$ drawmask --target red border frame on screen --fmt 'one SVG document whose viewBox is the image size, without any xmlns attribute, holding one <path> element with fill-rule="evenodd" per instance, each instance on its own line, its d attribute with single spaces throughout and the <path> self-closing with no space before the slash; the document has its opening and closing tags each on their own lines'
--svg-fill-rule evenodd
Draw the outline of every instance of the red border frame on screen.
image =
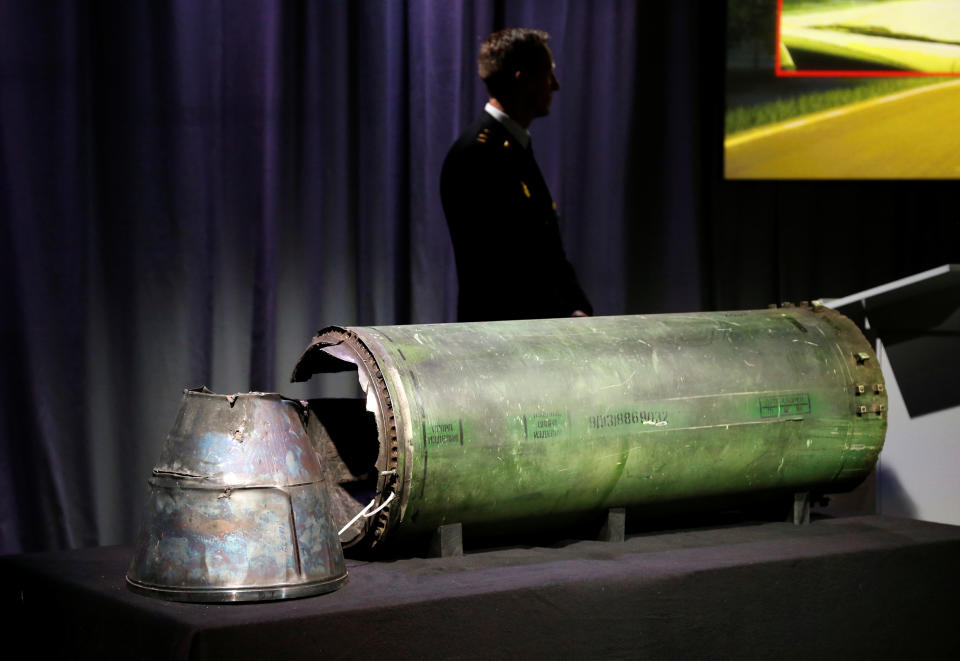
<svg viewBox="0 0 960 661">
<path fill-rule="evenodd" d="M 780 77 L 891 77 L 960 76 L 960 72 L 947 72 L 943 73 L 911 71 L 875 71 L 829 70 L 815 70 L 787 71 L 781 69 L 780 51 L 781 43 L 781 20 L 783 0 L 777 0 L 777 8 L 775 60 L 775 76 Z"/>
</svg>

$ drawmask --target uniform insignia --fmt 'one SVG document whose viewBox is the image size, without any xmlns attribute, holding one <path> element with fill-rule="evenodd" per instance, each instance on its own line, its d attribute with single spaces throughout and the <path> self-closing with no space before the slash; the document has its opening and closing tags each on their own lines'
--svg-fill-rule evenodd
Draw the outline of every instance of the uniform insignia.
<svg viewBox="0 0 960 661">
<path fill-rule="evenodd" d="M 521 186 L 522 184 L 524 194 L 527 198 L 531 198 L 531 193 L 526 183 L 522 181 L 521 182 Z"/>
<path fill-rule="evenodd" d="M 507 140 L 505 140 L 503 144 L 503 145 L 505 148 L 509 148 L 510 146 L 510 142 Z"/>
<path fill-rule="evenodd" d="M 552 205 L 553 210 L 556 212 L 557 210 L 557 206 L 556 202 L 553 202 Z"/>
</svg>

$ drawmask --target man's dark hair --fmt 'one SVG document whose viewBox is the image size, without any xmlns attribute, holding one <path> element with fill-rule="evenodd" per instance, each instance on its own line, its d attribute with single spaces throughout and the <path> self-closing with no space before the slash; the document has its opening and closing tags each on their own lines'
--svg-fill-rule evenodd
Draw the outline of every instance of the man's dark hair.
<svg viewBox="0 0 960 661">
<path fill-rule="evenodd" d="M 543 51 L 546 47 L 549 36 L 545 31 L 521 28 L 508 28 L 492 33 L 481 45 L 478 56 L 478 71 L 490 95 L 496 98 L 508 91 L 510 82 L 517 71 L 530 71 L 540 64 Z"/>
</svg>

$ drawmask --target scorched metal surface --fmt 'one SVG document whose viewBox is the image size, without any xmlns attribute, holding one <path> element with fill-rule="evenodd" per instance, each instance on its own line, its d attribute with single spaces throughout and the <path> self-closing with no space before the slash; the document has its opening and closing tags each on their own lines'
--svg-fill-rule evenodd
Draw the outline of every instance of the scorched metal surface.
<svg viewBox="0 0 960 661">
<path fill-rule="evenodd" d="M 530 522 L 566 514 L 772 492 L 810 491 L 830 493 L 851 489 L 872 470 L 882 446 L 886 424 L 886 399 L 881 372 L 869 344 L 850 319 L 817 305 L 750 311 L 357 328 L 331 327 L 318 333 L 297 364 L 292 380 L 303 381 L 315 373 L 357 368 L 379 433 L 373 506 L 387 504 L 376 516 L 361 518 L 341 535 L 342 542 L 375 544 L 393 533 L 423 533 L 446 523 L 462 522 L 465 527 L 521 519 Z M 341 492 L 347 510 L 364 506 Z"/>
<path fill-rule="evenodd" d="M 248 393 L 226 396 L 203 390 L 185 390 L 176 421 L 167 437 L 159 461 L 150 478 L 150 492 L 127 582 L 131 589 L 150 596 L 179 601 L 225 602 L 270 600 L 319 594 L 337 589 L 348 580 L 342 550 L 329 515 L 329 497 L 318 456 L 302 425 L 302 404 L 271 393 Z"/>
</svg>

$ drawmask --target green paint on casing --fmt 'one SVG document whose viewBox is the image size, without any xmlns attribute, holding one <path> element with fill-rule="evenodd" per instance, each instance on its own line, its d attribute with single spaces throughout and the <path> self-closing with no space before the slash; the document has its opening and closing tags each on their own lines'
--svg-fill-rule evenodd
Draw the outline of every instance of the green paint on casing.
<svg viewBox="0 0 960 661">
<path fill-rule="evenodd" d="M 377 495 L 382 503 L 393 489 L 399 502 L 386 509 L 380 534 L 427 532 L 444 523 L 483 524 L 603 510 L 772 491 L 839 492 L 853 487 L 872 470 L 883 443 L 886 424 L 886 398 L 881 373 L 868 343 L 850 320 L 819 305 L 816 309 L 790 307 L 773 310 L 362 328 L 330 328 L 320 332 L 299 362 L 293 378 L 300 380 L 325 369 L 318 354 L 333 346 L 350 347 L 370 362 L 389 397 L 391 412 L 381 411 L 377 420 L 394 419 L 397 442 L 396 479 Z"/>
</svg>

